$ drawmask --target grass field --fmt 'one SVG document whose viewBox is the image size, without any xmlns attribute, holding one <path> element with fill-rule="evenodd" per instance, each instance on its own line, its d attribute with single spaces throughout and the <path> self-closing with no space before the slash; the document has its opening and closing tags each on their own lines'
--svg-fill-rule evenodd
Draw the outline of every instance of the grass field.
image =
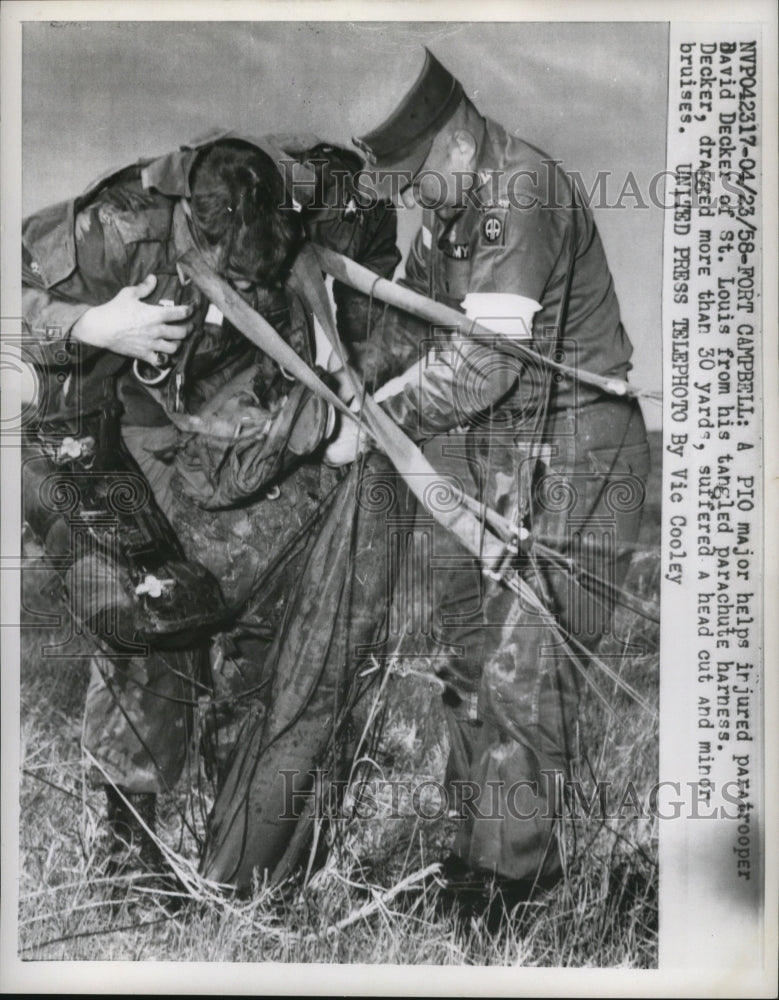
<svg viewBox="0 0 779 1000">
<path fill-rule="evenodd" d="M 167 912 L 164 896 L 106 877 L 99 864 L 103 797 L 84 783 L 80 744 L 80 718 L 86 684 L 86 661 L 41 659 L 39 651 L 47 636 L 37 629 L 23 635 L 19 949 L 22 959 L 256 961 L 651 968 L 657 961 L 657 820 L 627 806 L 615 819 L 573 812 L 565 821 L 566 876 L 550 893 L 489 919 L 443 909 L 432 873 L 452 838 L 455 821 L 445 817 L 427 822 L 414 818 L 386 820 L 387 803 L 377 801 L 375 818 L 361 820 L 346 813 L 331 828 L 327 862 L 306 879 L 272 892 L 260 886 L 249 902 L 222 898 L 193 875 L 208 799 L 201 782 L 181 792 L 176 801 L 163 802 L 162 840 L 193 888 L 193 899 L 177 913 Z M 598 692 L 583 686 L 578 738 L 577 774 L 588 797 L 606 779 L 618 790 L 631 785 L 643 802 L 657 776 L 658 722 L 610 678 L 594 674 Z M 397 780 L 443 779 L 448 747 L 436 687 L 429 677 L 416 673 L 389 676 L 384 688 L 389 718 L 371 765 Z M 628 611 L 618 611 L 613 635 L 600 647 L 614 671 L 656 709 L 658 698 L 658 627 Z M 660 475 L 658 435 L 653 436 L 654 469 L 650 480 L 639 552 L 635 554 L 626 589 L 647 599 L 656 599 L 659 587 Z M 25 587 L 40 587 L 40 579 L 27 581 Z M 633 646 L 625 656 L 624 639 Z"/>
</svg>

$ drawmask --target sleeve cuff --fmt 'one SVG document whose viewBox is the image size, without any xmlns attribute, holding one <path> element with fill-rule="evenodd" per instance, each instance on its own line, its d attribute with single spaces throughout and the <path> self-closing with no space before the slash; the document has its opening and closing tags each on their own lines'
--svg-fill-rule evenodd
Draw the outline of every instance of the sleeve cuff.
<svg viewBox="0 0 779 1000">
<path fill-rule="evenodd" d="M 56 311 L 56 319 L 50 319 L 40 316 L 28 326 L 33 339 L 43 344 L 48 344 L 63 341 L 69 337 L 75 324 L 91 306 L 81 303 L 69 304 L 58 301 Z"/>
</svg>

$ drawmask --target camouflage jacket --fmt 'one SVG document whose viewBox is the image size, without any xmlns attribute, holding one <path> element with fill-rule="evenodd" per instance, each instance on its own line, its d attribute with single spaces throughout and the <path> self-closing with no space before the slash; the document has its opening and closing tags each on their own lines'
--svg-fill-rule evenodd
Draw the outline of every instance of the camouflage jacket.
<svg viewBox="0 0 779 1000">
<path fill-rule="evenodd" d="M 27 352 L 44 379 L 47 417 L 64 419 L 98 409 L 114 381 L 118 381 L 124 422 L 142 426 L 166 424 L 166 414 L 130 373 L 131 362 L 122 356 L 69 341 L 72 327 L 88 308 L 111 300 L 123 287 L 139 283 L 152 272 L 157 276 L 157 286 L 147 302 L 193 302 L 197 340 L 190 380 L 197 405 L 210 390 L 204 376 L 215 377 L 246 363 L 252 352 L 241 335 L 227 324 L 211 324 L 208 303 L 191 285 L 182 284 L 176 265 L 182 250 L 177 247 L 172 222 L 175 203 L 189 195 L 189 172 L 198 151 L 217 139 L 232 135 L 220 132 L 159 158 L 137 163 L 98 179 L 79 197 L 42 210 L 24 220 L 22 248 L 23 304 Z M 396 248 L 396 212 L 386 202 L 365 209 L 351 199 L 349 185 L 340 185 L 340 201 L 313 209 L 302 206 L 309 235 L 389 278 L 401 257 Z M 311 329 L 292 329 L 289 322 L 289 290 L 259 291 L 253 304 L 309 362 L 314 359 Z M 345 342 L 357 349 L 366 336 L 366 306 L 347 289 L 334 289 L 339 330 Z M 342 162 L 347 174 L 362 166 L 354 155 L 319 142 L 317 151 L 332 168 Z M 260 359 L 260 368 L 265 370 L 269 391 L 279 372 L 269 359 Z M 260 138 L 250 140 L 280 160 L 279 147 Z M 295 177 L 314 179 L 314 170 L 297 165 Z M 299 142 L 289 162 L 305 156 Z"/>
</svg>

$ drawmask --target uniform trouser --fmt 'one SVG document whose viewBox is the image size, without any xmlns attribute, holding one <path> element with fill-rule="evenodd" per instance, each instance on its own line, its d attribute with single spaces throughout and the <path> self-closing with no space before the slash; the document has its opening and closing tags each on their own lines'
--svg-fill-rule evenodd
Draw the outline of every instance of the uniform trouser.
<svg viewBox="0 0 779 1000">
<path fill-rule="evenodd" d="M 119 658 L 109 647 L 101 645 L 101 651 L 94 654 L 90 664 L 90 677 L 85 706 L 82 743 L 93 763 L 92 775 L 96 781 L 110 781 L 134 793 L 168 791 L 177 783 L 184 767 L 193 732 L 196 671 L 202 666 L 205 650 L 165 651 L 148 648 L 145 654 Z M 159 428 L 123 428 L 123 439 L 142 472 L 164 514 L 169 517 L 172 507 L 171 481 L 173 466 L 154 455 L 173 443 L 171 427 Z"/>
<path fill-rule="evenodd" d="M 109 779 L 133 792 L 165 792 L 176 784 L 188 759 L 194 725 L 194 708 L 200 696 L 210 697 L 213 678 L 209 677 L 208 644 L 177 652 L 149 648 L 146 655 L 119 659 L 108 649 L 93 657 L 84 717 L 83 744 L 96 763 L 97 780 Z M 273 595 L 264 602 L 253 594 L 262 575 L 280 554 L 284 554 L 287 577 L 293 572 L 296 558 L 295 537 L 321 501 L 320 491 L 329 487 L 326 473 L 302 466 L 283 483 L 278 499 L 261 499 L 241 511 L 202 511 L 177 488 L 174 465 L 159 456 L 176 441 L 173 428 L 122 427 L 123 439 L 149 484 L 162 511 L 169 518 L 188 557 L 199 561 L 216 576 L 238 623 L 247 616 L 246 604 L 252 603 L 250 627 L 256 632 L 271 632 L 278 623 L 284 581 L 276 576 Z M 270 637 L 252 643 L 252 662 L 230 677 L 228 686 L 219 691 L 232 699 L 256 692 L 264 680 L 262 652 L 270 648 Z"/>
<path fill-rule="evenodd" d="M 532 554 L 517 561 L 522 577 L 553 613 L 554 623 L 498 582 L 486 578 L 457 542 L 437 525 L 433 525 L 432 564 L 434 667 L 449 686 L 446 698 L 451 747 L 448 777 L 461 783 L 455 795 L 464 815 L 454 850 L 472 867 L 514 879 L 553 876 L 559 868 L 555 818 L 559 809 L 560 780 L 568 774 L 576 715 L 579 672 L 563 642 L 566 631 L 591 650 L 610 627 L 613 594 L 594 595 L 537 543 L 574 560 L 578 567 L 619 587 L 630 563 L 630 544 L 637 536 L 649 455 L 642 415 L 635 401 L 600 401 L 550 415 L 543 441 L 533 446 L 529 440 L 481 442 L 456 435 L 434 439 L 424 449 L 433 465 L 462 479 L 466 488 L 511 519 L 532 510 Z"/>
<path fill-rule="evenodd" d="M 71 656 L 66 647 L 90 657 L 91 675 L 84 718 L 83 745 L 95 764 L 90 776 L 100 783 L 114 782 L 136 792 L 159 791 L 170 787 L 181 775 L 192 733 L 193 683 L 198 680 L 203 664 L 203 649 L 161 650 L 140 644 L 135 637 L 136 623 L 128 567 L 122 563 L 118 544 L 112 553 L 108 549 L 123 539 L 112 538 L 111 525 L 116 522 L 115 514 L 132 512 L 136 501 L 143 502 L 147 487 L 123 460 L 116 463 L 114 472 L 77 463 L 63 468 L 52 458 L 52 441 L 67 433 L 66 427 L 44 426 L 39 441 L 33 434 L 26 444 L 22 475 L 24 516 L 45 549 L 45 561 L 66 586 L 71 632 L 60 646 L 63 656 Z M 150 523 L 140 529 L 133 539 L 155 537 L 164 546 L 169 539 L 146 535 L 147 527 L 156 533 L 161 527 L 154 511 Z M 88 510 L 97 533 L 86 529 Z M 155 433 L 146 431 L 148 444 L 156 446 Z M 53 588 L 46 588 L 41 595 L 56 600 Z M 121 531 L 131 530 L 125 517 Z"/>
</svg>

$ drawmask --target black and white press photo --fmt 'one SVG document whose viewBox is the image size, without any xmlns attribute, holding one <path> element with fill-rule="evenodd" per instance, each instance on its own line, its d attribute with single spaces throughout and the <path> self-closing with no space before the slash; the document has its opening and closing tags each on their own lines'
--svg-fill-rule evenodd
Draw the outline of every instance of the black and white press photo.
<svg viewBox="0 0 779 1000">
<path fill-rule="evenodd" d="M 159 5 L 6 5 L 4 52 L 3 296 L 3 951 L 14 988 L 150 990 L 149 961 L 173 990 L 363 992 L 582 990 L 575 970 L 611 971 L 619 995 L 661 988 L 766 995 L 773 940 L 770 769 L 765 750 L 771 687 L 762 662 L 774 636 L 762 610 L 773 576 L 764 555 L 764 443 L 776 364 L 765 348 L 772 296 L 763 281 L 775 175 L 766 157 L 774 130 L 770 10 L 757 2 L 719 22 L 692 3 L 640 21 L 581 7 L 552 19 L 529 3 L 513 14 L 413 7 L 339 20 L 335 8 Z"/>
</svg>

